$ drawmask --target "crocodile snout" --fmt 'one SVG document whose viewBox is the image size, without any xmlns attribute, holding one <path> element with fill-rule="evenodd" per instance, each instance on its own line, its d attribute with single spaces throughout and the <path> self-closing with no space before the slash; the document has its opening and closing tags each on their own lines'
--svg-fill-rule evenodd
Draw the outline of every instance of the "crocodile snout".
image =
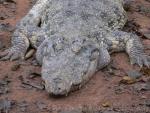
<svg viewBox="0 0 150 113">
<path fill-rule="evenodd" d="M 42 63 L 42 77 L 45 82 L 45 87 L 47 92 L 52 95 L 67 95 L 69 92 L 74 91 L 78 89 L 86 83 L 93 75 L 96 71 L 98 63 L 99 55 L 99 51 L 97 50 L 97 46 L 93 45 L 96 43 L 91 41 L 84 42 L 86 44 L 82 45 L 83 42 L 83 41 L 81 41 L 82 43 L 73 42 L 71 43 L 75 44 L 74 46 L 70 45 L 67 46 L 62 44 L 62 45 L 50 43 L 52 41 L 48 41 L 48 40 L 43 43 L 45 43 L 49 46 L 44 46 L 44 48 L 39 48 L 40 51 L 45 51 L 40 54 L 44 53 L 42 57 L 43 58 Z M 62 46 L 62 49 L 58 49 L 59 47 L 61 48 Z"/>
<path fill-rule="evenodd" d="M 59 77 L 60 78 L 54 78 L 51 80 L 46 80 L 45 83 L 45 87 L 48 92 L 52 95 L 64 95 L 68 94 L 69 90 L 70 92 L 71 84 L 70 85 L 69 81 L 63 79 Z"/>
</svg>

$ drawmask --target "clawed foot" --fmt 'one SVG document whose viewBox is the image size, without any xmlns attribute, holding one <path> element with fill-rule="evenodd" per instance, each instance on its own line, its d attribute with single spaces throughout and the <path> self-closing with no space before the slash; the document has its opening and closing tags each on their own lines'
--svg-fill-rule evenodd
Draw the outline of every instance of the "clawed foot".
<svg viewBox="0 0 150 113">
<path fill-rule="evenodd" d="M 14 46 L 15 47 L 12 47 L 0 53 L 0 59 L 1 61 L 10 60 L 11 61 L 19 59 L 24 59 L 24 52 L 22 51 L 18 48 Z"/>
<path fill-rule="evenodd" d="M 131 64 L 136 64 L 140 66 L 142 68 L 144 66 L 148 67 L 149 69 L 150 65 L 150 56 L 143 54 L 141 55 L 135 55 L 130 57 L 130 60 Z"/>
<path fill-rule="evenodd" d="M 148 55 L 146 55 L 146 52 L 145 54 L 143 46 L 141 42 L 141 41 L 137 35 L 133 34 L 127 34 L 127 36 L 126 36 L 128 39 L 126 43 L 126 52 L 128 53 L 130 60 L 131 64 L 136 64 L 140 66 L 142 68 L 144 66 L 148 67 L 149 69 L 150 65 L 150 56 Z"/>
</svg>

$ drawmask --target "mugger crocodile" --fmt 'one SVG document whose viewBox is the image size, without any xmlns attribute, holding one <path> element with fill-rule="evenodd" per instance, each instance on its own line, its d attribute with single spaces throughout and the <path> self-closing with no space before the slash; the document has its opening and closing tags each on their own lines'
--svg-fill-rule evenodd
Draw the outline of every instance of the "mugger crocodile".
<svg viewBox="0 0 150 113">
<path fill-rule="evenodd" d="M 10 60 L 23 59 L 26 53 L 29 46 L 31 46 L 37 49 L 36 58 L 39 64 L 42 65 L 42 77 L 45 82 L 45 87 L 47 91 L 51 94 L 56 95 L 66 95 L 70 92 L 81 88 L 93 75 L 97 71 L 108 65 L 110 62 L 110 55 L 108 51 L 115 51 L 113 52 L 125 51 L 129 56 L 131 64 L 136 64 L 140 66 L 140 67 L 145 66 L 150 67 L 149 57 L 144 53 L 144 49 L 138 36 L 132 33 L 124 32 L 120 30 L 125 24 L 127 20 L 126 12 L 124 11 L 123 6 L 124 2 L 121 0 L 38 0 L 31 10 L 27 14 L 16 26 L 16 29 L 12 37 L 12 47 L 8 49 L 1 53 L 1 60 Z"/>
</svg>

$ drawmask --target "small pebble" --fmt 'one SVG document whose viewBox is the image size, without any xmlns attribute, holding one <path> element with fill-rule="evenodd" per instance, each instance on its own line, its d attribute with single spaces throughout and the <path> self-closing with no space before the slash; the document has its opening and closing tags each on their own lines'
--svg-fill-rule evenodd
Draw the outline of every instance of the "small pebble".
<svg viewBox="0 0 150 113">
<path fill-rule="evenodd" d="M 15 63 L 13 66 L 12 64 L 11 71 L 16 71 L 20 68 L 20 64 L 18 63 Z"/>
<path fill-rule="evenodd" d="M 142 72 L 141 74 L 140 72 L 135 70 L 130 70 L 132 71 L 128 71 L 127 74 L 128 76 L 134 79 L 137 79 L 141 77 L 142 76 Z"/>
</svg>

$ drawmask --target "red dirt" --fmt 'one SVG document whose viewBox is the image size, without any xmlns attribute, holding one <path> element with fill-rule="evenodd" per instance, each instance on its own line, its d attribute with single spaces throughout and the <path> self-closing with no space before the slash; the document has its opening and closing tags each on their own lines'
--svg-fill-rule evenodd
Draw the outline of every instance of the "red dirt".
<svg viewBox="0 0 150 113">
<path fill-rule="evenodd" d="M 0 80 L 7 76 L 11 82 L 10 82 L 8 86 L 9 88 L 9 92 L 5 94 L 0 95 L 0 99 L 8 98 L 8 100 L 13 100 L 15 103 L 9 113 L 44 113 L 57 112 L 61 110 L 81 108 L 86 106 L 87 107 L 95 109 L 104 110 L 119 111 L 123 113 L 150 113 L 150 108 L 143 103 L 147 100 L 150 100 L 150 91 L 141 91 L 137 92 L 132 88 L 136 85 L 144 83 L 140 81 L 136 83 L 131 85 L 127 85 L 119 84 L 123 76 L 125 76 L 125 72 L 134 69 L 139 70 L 139 68 L 135 66 L 131 66 L 129 62 L 128 56 L 124 53 L 112 54 L 112 58 L 118 70 L 114 72 L 120 73 L 116 75 L 111 75 L 105 70 L 99 72 L 89 81 L 87 85 L 78 91 L 71 93 L 68 97 L 56 98 L 49 96 L 45 90 L 38 90 L 35 88 L 30 88 L 26 86 L 22 87 L 21 77 L 28 80 L 32 83 L 37 84 L 42 83 L 41 77 L 36 77 L 33 79 L 29 79 L 29 73 L 34 72 L 40 73 L 40 67 L 31 65 L 31 59 L 24 62 L 21 66 L 17 71 L 12 71 L 12 66 L 13 68 L 16 63 L 17 62 L 3 61 L 0 62 Z M 31 6 L 30 1 L 32 0 L 14 0 L 16 3 L 16 7 L 14 11 L 11 7 L 8 7 L 10 4 L 7 7 L 1 4 L 0 5 L 0 11 L 10 16 L 3 20 L 0 18 L 0 23 L 8 23 L 13 26 L 27 13 Z M 150 2 L 146 2 L 145 0 L 135 0 L 131 5 L 130 13 L 128 11 L 129 20 L 134 20 L 132 21 L 141 27 L 138 29 L 143 29 L 150 30 L 150 17 L 137 12 L 136 8 L 140 5 L 149 6 L 150 8 Z M 6 47 L 10 46 L 11 33 L 7 31 L 2 31 L 0 34 L 0 41 L 2 41 Z M 146 47 L 150 45 L 150 40 L 142 39 Z M 150 76 L 144 76 L 140 79 L 147 81 L 150 77 Z M 38 104 L 43 103 L 42 105 L 46 106 L 44 109 L 41 109 Z M 110 107 L 104 107 L 103 103 L 108 103 Z M 150 54 L 150 50 L 147 50 L 147 54 Z M 21 104 L 27 103 L 27 107 Z"/>
</svg>

